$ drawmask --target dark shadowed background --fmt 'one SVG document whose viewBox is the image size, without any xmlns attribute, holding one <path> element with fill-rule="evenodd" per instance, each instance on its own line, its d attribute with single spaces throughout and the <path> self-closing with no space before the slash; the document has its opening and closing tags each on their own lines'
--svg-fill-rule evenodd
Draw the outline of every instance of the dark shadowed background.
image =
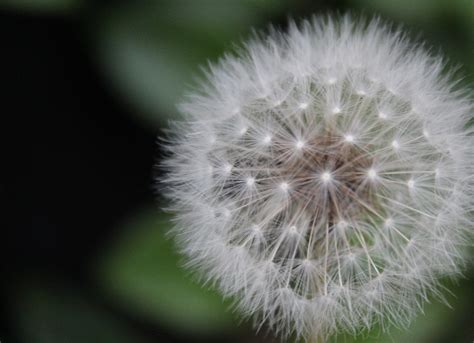
<svg viewBox="0 0 474 343">
<path fill-rule="evenodd" d="M 273 336 L 253 332 L 250 323 L 240 321 L 238 315 L 227 310 L 230 304 L 211 291 L 201 288 L 180 266 L 180 260 L 164 234 L 169 227 L 169 218 L 158 209 L 166 203 L 153 191 L 154 165 L 160 158 L 160 147 L 155 137 L 162 135 L 168 119 L 179 117 L 175 105 L 202 65 L 218 56 L 251 33 L 252 28 L 265 28 L 270 22 L 284 29 L 288 17 L 300 18 L 319 13 L 352 11 L 368 15 L 377 14 L 404 26 L 448 57 L 452 67 L 461 66 L 457 75 L 463 76 L 462 84 L 472 87 L 474 79 L 474 0 L 338 0 L 332 1 L 298 0 L 98 1 L 76 0 L 0 0 L 1 153 L 0 171 L 1 226 L 0 343 L 165 342 L 274 342 Z M 474 273 L 472 266 L 467 268 L 465 278 L 457 283 L 445 282 L 454 295 L 445 292 L 451 308 L 437 302 L 431 303 L 407 331 L 392 329 L 389 334 L 382 334 L 377 329 L 358 338 L 357 342 L 441 343 L 470 342 L 474 341 Z M 356 342 L 351 337 L 342 337 L 338 342 Z"/>
</svg>

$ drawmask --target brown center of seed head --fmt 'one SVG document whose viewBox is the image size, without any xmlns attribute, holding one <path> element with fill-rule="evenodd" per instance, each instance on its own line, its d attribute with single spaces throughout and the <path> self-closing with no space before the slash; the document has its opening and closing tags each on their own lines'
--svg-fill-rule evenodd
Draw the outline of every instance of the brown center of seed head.
<svg viewBox="0 0 474 343">
<path fill-rule="evenodd" d="M 357 218 L 363 213 L 367 211 L 368 206 L 373 206 L 373 192 L 371 192 L 373 184 L 369 179 L 367 175 L 374 161 L 360 148 L 351 142 L 347 142 L 342 136 L 327 133 L 323 136 L 313 138 L 305 143 L 304 149 L 294 158 L 280 159 L 279 164 L 279 170 L 290 178 L 294 180 L 294 187 L 289 195 L 292 202 L 297 202 L 299 208 L 304 208 L 313 222 L 325 222 L 331 227 L 339 222 Z M 288 156 L 288 152 L 282 149 L 275 155 Z"/>
</svg>

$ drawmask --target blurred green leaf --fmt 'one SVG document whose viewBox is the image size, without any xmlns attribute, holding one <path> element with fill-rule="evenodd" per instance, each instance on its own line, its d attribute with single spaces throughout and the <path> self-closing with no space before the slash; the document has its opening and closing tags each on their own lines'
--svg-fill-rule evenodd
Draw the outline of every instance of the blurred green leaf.
<svg viewBox="0 0 474 343">
<path fill-rule="evenodd" d="M 8 8 L 13 9 L 38 13 L 44 13 L 59 12 L 63 13 L 68 12 L 79 9 L 83 4 L 83 0 L 2 0 L 0 3 L 0 7 Z"/>
<path fill-rule="evenodd" d="M 445 2 L 446 8 L 450 5 L 452 6 L 455 12 L 459 19 L 463 21 L 464 27 L 468 36 L 471 37 L 471 43 L 473 42 L 472 39 L 474 39 L 474 1 L 470 0 L 453 0 L 450 2 Z M 472 49 L 470 49 L 471 58 L 472 56 Z"/>
<path fill-rule="evenodd" d="M 164 236 L 169 227 L 170 223 L 166 216 L 157 217 L 156 211 L 149 211 L 141 214 L 124 225 L 122 235 L 113 243 L 99 267 L 99 280 L 106 293 L 111 293 L 113 299 L 127 309 L 172 328 L 189 333 L 209 335 L 233 330 L 236 326 L 233 316 L 228 310 L 228 304 L 224 303 L 221 296 L 213 292 L 206 290 L 191 280 L 190 276 L 179 266 L 179 257 L 171 241 Z"/>
<path fill-rule="evenodd" d="M 356 3 L 366 9 L 370 9 L 369 14 L 375 13 L 376 10 L 398 18 L 402 18 L 405 20 L 414 20 L 423 21 L 428 20 L 437 15 L 445 0 L 419 0 L 415 1 L 411 0 L 383 1 L 377 0 L 355 0 Z"/>
<path fill-rule="evenodd" d="M 121 322 L 111 316 L 107 311 L 92 303 L 76 290 L 63 285 L 58 282 L 44 282 L 44 275 L 41 282 L 29 280 L 15 289 L 15 295 L 11 304 L 13 308 L 11 321 L 18 327 L 16 331 L 20 336 L 21 342 L 28 343 L 140 343 L 148 342 L 133 334 L 123 326 Z"/>
<path fill-rule="evenodd" d="M 159 2 L 138 2 L 134 5 L 120 6 L 105 9 L 91 26 L 91 35 L 96 38 L 97 54 L 104 75 L 109 79 L 116 90 L 125 98 L 125 102 L 135 106 L 141 116 L 154 125 L 162 125 L 165 119 L 177 117 L 176 104 L 181 98 L 199 71 L 199 65 L 205 65 L 209 59 L 215 60 L 222 52 L 249 32 L 253 26 L 266 23 L 269 15 L 282 10 L 285 0 L 259 1 L 217 1 L 207 0 L 199 1 L 181 0 L 169 1 Z"/>
</svg>

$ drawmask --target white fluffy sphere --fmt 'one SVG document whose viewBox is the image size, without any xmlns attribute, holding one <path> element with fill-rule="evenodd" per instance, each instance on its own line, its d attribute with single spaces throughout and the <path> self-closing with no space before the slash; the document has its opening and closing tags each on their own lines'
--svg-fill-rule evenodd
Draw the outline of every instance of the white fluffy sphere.
<svg viewBox="0 0 474 343">
<path fill-rule="evenodd" d="M 473 104 L 463 93 L 455 90 L 443 72 L 444 62 L 408 41 L 400 32 L 376 21 L 356 23 L 348 16 L 337 19 L 316 17 L 297 26 L 291 23 L 286 34 L 271 29 L 268 37 L 255 37 L 236 55 L 226 55 L 216 66 L 211 64 L 199 89 L 180 106 L 186 120 L 176 123 L 167 147 L 172 155 L 165 160 L 167 193 L 177 214 L 174 235 L 191 266 L 225 295 L 234 297 L 238 308 L 245 314 L 254 316 L 257 326 L 264 322 L 283 335 L 294 334 L 305 339 L 327 336 L 336 332 L 357 332 L 376 323 L 394 322 L 399 325 L 407 324 L 431 292 L 436 292 L 439 277 L 456 274 L 462 261 L 461 248 L 465 235 L 473 226 L 467 215 L 472 208 L 473 172 L 473 134 L 466 126 L 473 113 Z"/>
</svg>

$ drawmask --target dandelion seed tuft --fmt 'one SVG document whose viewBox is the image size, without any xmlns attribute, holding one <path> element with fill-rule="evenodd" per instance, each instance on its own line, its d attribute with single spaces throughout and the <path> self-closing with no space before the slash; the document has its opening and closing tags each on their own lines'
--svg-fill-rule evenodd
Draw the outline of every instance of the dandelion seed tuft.
<svg viewBox="0 0 474 343">
<path fill-rule="evenodd" d="M 327 171 L 326 171 L 321 174 L 321 181 L 322 179 L 323 183 L 327 183 L 331 181 L 332 177 L 331 173 Z"/>
</svg>

